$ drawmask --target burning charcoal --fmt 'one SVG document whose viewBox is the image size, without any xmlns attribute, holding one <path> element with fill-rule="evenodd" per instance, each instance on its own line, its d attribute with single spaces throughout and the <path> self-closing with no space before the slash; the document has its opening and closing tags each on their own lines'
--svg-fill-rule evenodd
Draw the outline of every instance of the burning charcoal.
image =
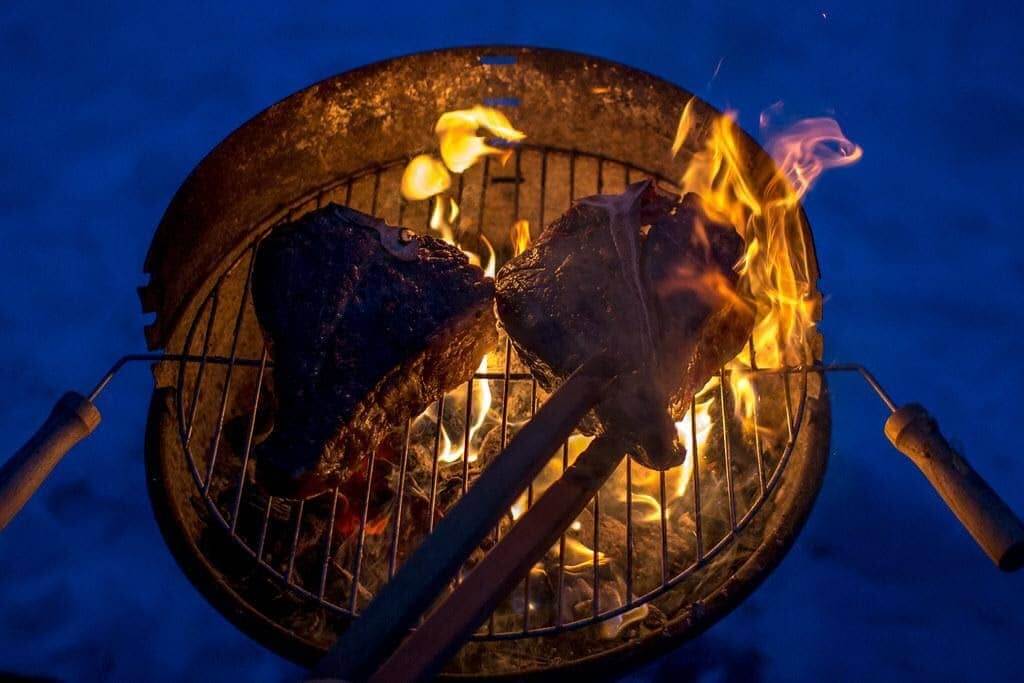
<svg viewBox="0 0 1024 683">
<path fill-rule="evenodd" d="M 492 308 L 493 283 L 456 248 L 439 240 L 387 225 L 376 218 L 333 204 L 275 229 L 257 250 L 252 289 L 256 312 L 273 360 L 276 409 L 273 433 L 256 449 L 257 479 L 275 495 L 308 495 L 344 480 L 360 458 L 375 449 L 391 428 L 421 412 L 447 390 L 467 380 L 496 340 Z"/>
<path fill-rule="evenodd" d="M 702 211 L 697 196 L 678 197 L 662 194 L 645 181 L 630 186 L 622 195 L 601 195 L 583 199 L 545 229 L 532 248 L 510 261 L 499 271 L 496 282 L 498 315 L 519 354 L 546 390 L 552 390 L 588 359 L 604 351 L 614 358 L 621 372 L 614 392 L 580 426 L 587 433 L 613 431 L 630 442 L 632 454 L 644 465 L 661 470 L 680 463 L 686 453 L 676 439 L 673 421 L 681 419 L 692 397 L 719 368 L 738 354 L 750 333 L 753 321 L 751 309 L 734 293 L 738 276 L 734 269 L 744 250 L 744 242 L 731 227 L 715 223 Z"/>
</svg>

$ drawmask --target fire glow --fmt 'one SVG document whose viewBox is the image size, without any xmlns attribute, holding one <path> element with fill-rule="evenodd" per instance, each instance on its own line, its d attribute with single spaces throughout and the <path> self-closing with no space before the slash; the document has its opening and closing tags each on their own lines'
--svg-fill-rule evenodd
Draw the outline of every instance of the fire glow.
<svg viewBox="0 0 1024 683">
<path fill-rule="evenodd" d="M 750 345 L 726 366 L 725 387 L 716 375 L 696 394 L 690 410 L 675 424 L 677 437 L 688 453 L 682 465 L 661 474 L 624 461 L 603 490 L 615 492 L 603 514 L 639 527 L 666 525 L 676 534 L 695 534 L 692 510 L 683 505 L 696 469 L 710 467 L 708 441 L 722 436 L 724 412 L 721 402 L 728 393 L 744 433 L 770 438 L 772 430 L 757 422 L 757 387 L 750 370 L 810 363 L 819 303 L 805 256 L 808 252 L 800 201 L 823 171 L 856 162 L 862 150 L 847 139 L 833 119 L 805 119 L 769 137 L 764 144 L 777 165 L 767 184 L 754 182 L 734 115 L 728 112 L 698 127 L 692 99 L 683 108 L 670 151 L 673 157 L 683 154 L 686 162 L 677 189 L 681 197 L 690 192 L 698 194 L 710 219 L 731 225 L 745 241 L 746 251 L 735 267 L 740 279 L 735 289 L 724 277 L 719 282 L 700 272 L 680 273 L 680 284 L 713 301 L 725 300 L 754 312 L 755 323 Z M 426 154 L 415 157 L 404 170 L 401 188 L 406 201 L 431 201 L 429 228 L 444 240 L 456 246 L 493 278 L 498 264 L 495 250 L 478 225 L 478 253 L 459 241 L 460 207 L 450 195 L 453 174 L 462 174 L 487 156 L 506 162 L 514 152 L 510 146 L 526 137 L 503 114 L 485 106 L 444 113 L 435 125 L 440 157 Z M 457 463 L 483 465 L 497 450 L 483 454 L 485 441 L 501 447 L 521 424 L 507 415 L 508 388 L 483 378 L 472 380 L 446 395 L 440 416 L 436 404 L 416 419 L 440 426 L 424 432 L 437 435 L 436 463 L 450 469 Z M 600 586 L 603 606 L 624 606 L 625 586 L 615 584 L 619 551 L 591 548 L 597 523 L 587 510 L 567 530 L 563 541 L 549 549 L 548 559 L 562 557 L 564 572 L 585 584 L 600 572 L 613 578 Z M 511 523 L 520 518 L 590 443 L 591 437 L 574 433 L 564 451 L 554 455 L 533 483 L 531 493 L 524 492 L 508 511 Z M 515 257 L 531 246 L 530 222 L 519 219 L 507 228 L 507 244 Z M 643 603 L 602 626 L 601 637 L 611 638 L 649 613 Z M 484 356 L 477 373 L 493 376 L 506 371 L 504 344 Z M 584 588 L 571 609 L 584 615 L 590 602 Z M 531 575 L 544 576 L 544 562 L 536 564 Z M 708 241 L 699 225 L 694 239 Z M 766 129 L 767 113 L 761 116 Z"/>
<path fill-rule="evenodd" d="M 824 170 L 853 164 L 862 157 L 862 149 L 844 136 L 837 122 L 828 118 L 804 119 L 766 139 L 765 146 L 775 162 L 776 171 L 763 189 L 759 189 L 744 158 L 734 113 L 725 113 L 713 121 L 705 141 L 697 141 L 680 180 L 680 191 L 699 194 L 706 212 L 714 219 L 731 225 L 746 242 L 746 252 L 736 267 L 740 277 L 739 294 L 756 312 L 752 343 L 729 364 L 729 382 L 737 413 L 748 431 L 756 429 L 756 392 L 747 370 L 802 365 L 813 360 L 809 350 L 819 304 L 805 257 L 808 252 L 803 240 L 807 230 L 799 203 Z M 692 99 L 683 108 L 672 149 L 674 157 L 694 136 Z M 760 116 L 762 129 L 767 130 L 771 112 L 767 111 Z"/>
</svg>

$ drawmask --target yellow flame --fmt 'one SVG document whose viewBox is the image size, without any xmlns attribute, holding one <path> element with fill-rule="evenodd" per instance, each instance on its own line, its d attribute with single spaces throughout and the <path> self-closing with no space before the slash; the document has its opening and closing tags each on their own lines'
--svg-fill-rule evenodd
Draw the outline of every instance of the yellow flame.
<svg viewBox="0 0 1024 683">
<path fill-rule="evenodd" d="M 429 224 L 431 229 L 439 232 L 442 240 L 455 246 L 459 246 L 455 238 L 452 224 L 445 215 L 445 204 L 444 197 L 438 195 L 433 202 L 433 208 Z M 475 263 L 479 264 L 478 257 Z M 449 210 L 449 217 L 451 213 Z"/>
<path fill-rule="evenodd" d="M 776 162 L 776 172 L 762 187 L 756 182 L 733 113 L 727 113 L 714 120 L 699 150 L 689 161 L 680 181 L 681 191 L 699 194 L 705 210 L 714 220 L 731 224 L 744 240 L 747 250 L 735 268 L 741 277 L 738 289 L 756 313 L 752 337 L 753 355 L 748 347 L 729 365 L 740 370 L 761 367 L 796 365 L 810 361 L 808 352 L 818 304 L 807 260 L 808 250 L 804 243 L 805 227 L 798 202 L 824 170 L 853 163 L 862 156 L 862 149 L 846 138 L 835 121 L 821 118 L 804 120 L 773 137 L 766 145 Z M 739 415 L 748 429 L 752 428 L 756 398 L 754 385 L 743 372 L 732 372 L 729 383 Z M 693 133 L 691 101 L 683 108 L 673 151 L 679 150 Z"/>
<path fill-rule="evenodd" d="M 414 201 L 427 199 L 447 190 L 451 184 L 451 177 L 444 165 L 434 157 L 423 154 L 413 158 L 405 168 L 401 181 L 401 194 L 405 199 Z"/>
<path fill-rule="evenodd" d="M 632 493 L 632 507 L 633 521 L 648 522 L 653 522 L 660 521 L 661 513 L 661 508 L 660 501 L 653 495 L 642 493 Z"/>
<path fill-rule="evenodd" d="M 504 163 L 511 156 L 512 151 L 487 144 L 486 138 L 477 134 L 482 128 L 494 137 L 510 142 L 514 142 L 525 138 L 525 134 L 514 128 L 508 118 L 498 110 L 480 105 L 475 105 L 472 109 L 446 112 L 438 120 L 435 129 L 440 141 L 440 151 L 442 159 L 447 167 L 457 173 L 462 173 L 483 157 L 489 155 L 498 156 Z"/>
<path fill-rule="evenodd" d="M 473 380 L 472 385 L 472 391 L 470 399 L 476 416 L 469 429 L 469 451 L 468 462 L 475 462 L 479 456 L 473 444 L 477 434 L 487 421 L 492 399 L 492 395 L 488 380 Z M 441 435 L 441 442 L 438 459 L 441 463 L 448 464 L 461 460 L 465 450 L 465 443 L 463 439 L 459 439 L 459 444 L 454 444 L 448 433 L 448 428 L 442 424 Z M 487 371 L 487 358 L 485 357 L 477 369 L 477 373 L 483 373 Z M 463 385 L 461 399 L 465 401 L 465 385 Z M 460 397 L 459 392 L 453 392 L 456 403 Z"/>
<path fill-rule="evenodd" d="M 693 125 L 693 116 L 692 112 L 693 104 L 695 98 L 691 98 L 684 106 L 679 122 L 674 140 L 671 149 L 671 153 L 673 158 L 677 155 L 688 137 Z"/>
<path fill-rule="evenodd" d="M 565 572 L 569 574 L 577 574 L 592 570 L 594 563 L 594 550 L 575 538 L 567 536 L 565 540 Z M 603 552 L 597 551 L 598 566 L 603 566 L 608 564 L 610 560 Z M 559 550 L 559 546 L 555 545 L 552 549 L 556 554 Z"/>
<path fill-rule="evenodd" d="M 513 255 L 517 256 L 525 251 L 530 245 L 531 241 L 529 220 L 521 219 L 513 223 L 510 230 L 510 238 L 513 248 Z"/>
<path fill-rule="evenodd" d="M 483 267 L 486 276 L 492 278 L 495 276 L 497 259 L 496 256 L 495 251 L 489 240 L 481 233 L 480 239 L 488 250 L 488 260 L 487 265 Z"/>
<path fill-rule="evenodd" d="M 451 186 L 451 178 L 448 169 L 460 174 L 486 155 L 498 155 L 505 159 L 513 152 L 508 149 L 500 149 L 487 144 L 485 138 L 476 135 L 481 128 L 495 137 L 514 142 L 524 138 L 525 134 L 515 129 L 507 117 L 499 111 L 478 104 L 470 109 L 453 111 L 442 114 L 435 127 L 442 160 L 427 154 L 419 155 L 411 160 L 404 170 L 401 185 L 402 196 L 411 201 L 434 198 L 429 223 L 430 228 L 438 233 L 440 238 L 462 250 L 474 265 L 482 265 L 488 277 L 494 277 L 496 269 L 496 258 L 493 245 L 480 233 L 480 239 L 489 254 L 484 267 L 480 254 L 466 248 L 458 242 L 455 229 L 461 212 L 458 203 L 445 193 Z M 529 233 L 528 223 L 523 221 L 528 241 Z"/>
</svg>

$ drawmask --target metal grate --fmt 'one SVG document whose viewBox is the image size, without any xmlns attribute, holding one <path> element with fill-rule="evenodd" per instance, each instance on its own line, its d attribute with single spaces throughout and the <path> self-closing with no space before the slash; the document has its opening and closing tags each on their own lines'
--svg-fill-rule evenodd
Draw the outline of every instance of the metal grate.
<svg viewBox="0 0 1024 683">
<path fill-rule="evenodd" d="M 399 159 L 352 174 L 307 195 L 252 232 L 254 239 L 218 278 L 192 320 L 181 353 L 190 357 L 177 363 L 176 404 L 180 442 L 199 497 L 215 521 L 261 571 L 302 600 L 343 616 L 356 616 L 378 586 L 366 576 L 391 577 L 414 541 L 403 540 L 410 497 L 412 422 L 399 429 L 397 462 L 382 461 L 375 452 L 367 456 L 362 499 L 336 488 L 310 500 L 263 497 L 247 483 L 252 450 L 266 405 L 269 360 L 252 311 L 250 288 L 256 246 L 273 227 L 333 201 L 386 217 L 390 222 L 428 230 L 429 208 L 398 200 L 398 180 L 407 159 Z M 480 639 L 515 639 L 555 633 L 611 621 L 655 600 L 709 567 L 713 559 L 733 547 L 737 535 L 749 524 L 780 480 L 802 423 L 807 392 L 807 370 L 795 368 L 761 373 L 755 385 L 759 396 L 758 426 L 747 439 L 733 417 L 726 369 L 721 370 L 716 410 L 708 425 L 698 425 L 696 400 L 691 407 L 688 429 L 692 444 L 699 441 L 698 429 L 714 434 L 694 456 L 686 495 L 673 498 L 667 480 L 679 473 L 659 473 L 643 492 L 636 491 L 639 470 L 630 459 L 588 507 L 590 561 L 584 576 L 570 565 L 566 534 L 559 541 L 546 582 L 554 593 L 554 614 L 536 615 L 530 610 L 538 587 L 530 576 L 476 637 Z M 652 177 L 669 190 L 675 185 L 646 170 L 591 153 L 523 144 L 505 168 L 489 160 L 459 178 L 453 190 L 470 224 L 458 238 L 469 244 L 492 228 L 523 218 L 540 227 L 581 195 L 618 190 L 639 177 Z M 469 454 L 474 387 L 485 381 L 500 400 L 500 447 L 510 438 L 509 396 L 516 386 L 528 386 L 530 416 L 543 398 L 535 380 L 518 365 L 508 339 L 504 339 L 502 371 L 479 373 L 466 384 L 459 496 L 471 485 Z M 602 523 L 615 507 L 624 527 L 624 538 L 615 559 L 623 569 L 615 581 L 626 595 L 606 601 L 602 588 L 611 540 Z M 443 414 L 448 396 L 437 402 L 430 468 L 426 532 L 431 529 L 439 506 Z M 372 530 L 371 503 L 375 477 L 390 476 L 396 481 L 386 527 Z M 592 597 L 586 614 L 564 601 L 571 573 L 573 582 L 589 581 Z M 354 530 L 341 539 L 334 523 L 343 510 L 356 519 Z M 556 457 L 563 471 L 569 465 L 569 442 Z M 676 533 L 672 519 L 687 519 L 686 534 Z M 653 561 L 659 565 L 653 577 L 638 577 Z M 638 521 L 640 503 L 657 511 Z M 760 421 L 773 418 L 776 429 L 762 431 Z M 311 524 L 314 507 L 327 526 Z M 497 243 L 499 258 L 510 255 L 506 245 Z M 340 575 L 345 592 L 330 589 Z M 636 547 L 639 535 L 656 543 Z M 535 488 L 531 485 L 525 504 L 532 504 Z M 368 560 L 368 542 L 377 552 Z M 235 447 L 226 432 L 235 433 Z"/>
</svg>

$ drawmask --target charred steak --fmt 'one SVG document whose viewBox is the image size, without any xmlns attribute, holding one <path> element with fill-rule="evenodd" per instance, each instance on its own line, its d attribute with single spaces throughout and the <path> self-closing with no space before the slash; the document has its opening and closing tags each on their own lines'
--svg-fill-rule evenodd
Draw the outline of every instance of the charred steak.
<svg viewBox="0 0 1024 683">
<path fill-rule="evenodd" d="M 255 449 L 257 479 L 274 495 L 310 495 L 344 480 L 358 460 L 375 450 L 391 429 L 419 413 L 448 390 L 471 377 L 486 351 L 496 344 L 492 283 L 458 248 L 428 236 L 419 236 L 348 208 L 332 204 L 275 229 L 258 247 L 251 290 L 256 314 L 273 362 L 275 409 L 273 432 Z"/>
<path fill-rule="evenodd" d="M 718 369 L 740 352 L 753 326 L 752 309 L 734 293 L 738 275 L 733 268 L 744 252 L 744 242 L 731 227 L 710 221 L 694 194 L 683 198 L 658 192 L 646 181 L 631 185 L 622 195 L 601 195 L 581 200 L 546 228 L 532 247 L 503 266 L 496 278 L 497 313 L 519 354 L 545 389 L 552 390 L 590 357 L 607 351 L 622 371 L 615 390 L 580 426 L 587 434 L 613 430 L 632 444 L 631 454 L 646 466 L 664 470 L 681 462 L 686 453 L 675 437 L 674 422 L 683 417 L 694 395 Z"/>
</svg>

